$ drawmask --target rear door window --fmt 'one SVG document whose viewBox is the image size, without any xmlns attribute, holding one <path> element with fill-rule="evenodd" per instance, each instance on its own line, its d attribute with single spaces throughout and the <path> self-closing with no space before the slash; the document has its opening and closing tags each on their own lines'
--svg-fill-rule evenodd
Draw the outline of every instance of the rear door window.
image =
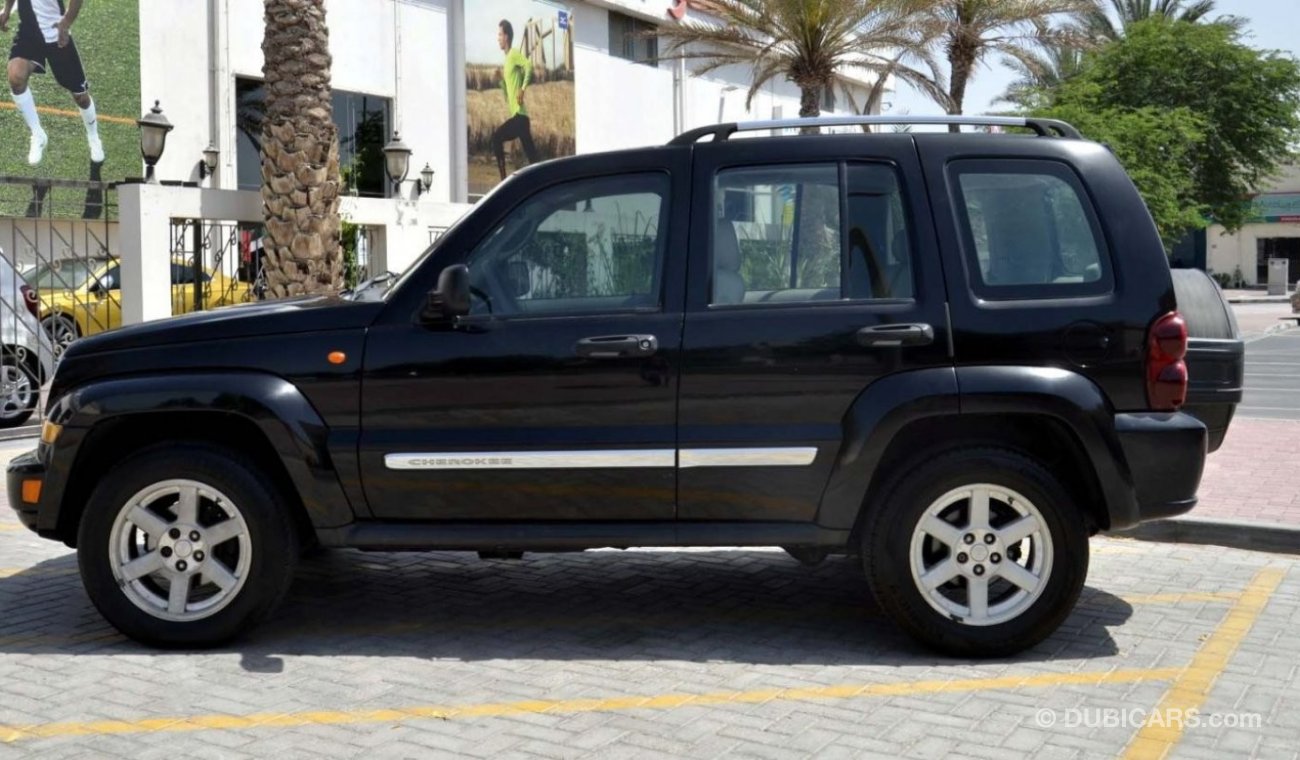
<svg viewBox="0 0 1300 760">
<path fill-rule="evenodd" d="M 1108 252 L 1093 206 L 1074 171 L 1060 162 L 1041 160 L 966 160 L 950 164 L 950 183 L 953 190 L 970 284 L 978 297 L 995 300 L 1076 297 L 1103 294 L 1113 290 L 1113 275 Z"/>
</svg>

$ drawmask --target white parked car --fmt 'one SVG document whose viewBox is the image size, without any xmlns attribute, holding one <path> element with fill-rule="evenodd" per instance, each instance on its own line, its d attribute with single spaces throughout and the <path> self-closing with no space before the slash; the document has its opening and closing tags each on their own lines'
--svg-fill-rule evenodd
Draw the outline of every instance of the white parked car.
<svg viewBox="0 0 1300 760">
<path fill-rule="evenodd" d="M 10 428 L 24 424 L 38 408 L 42 383 L 52 375 L 56 349 L 38 322 L 38 295 L 16 271 L 4 252 L 0 248 L 0 428 Z"/>
</svg>

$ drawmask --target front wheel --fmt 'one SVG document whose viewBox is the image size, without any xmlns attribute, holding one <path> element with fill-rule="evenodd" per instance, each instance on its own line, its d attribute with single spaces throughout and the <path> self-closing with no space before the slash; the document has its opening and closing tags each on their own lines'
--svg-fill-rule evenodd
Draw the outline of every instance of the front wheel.
<svg viewBox="0 0 1300 760">
<path fill-rule="evenodd" d="M 114 468 L 96 488 L 86 507 L 78 534 L 78 558 L 83 582 L 93 603 L 110 623 L 127 636 L 147 644 L 165 647 L 219 645 L 242 633 L 272 611 L 288 589 L 298 555 L 296 536 L 284 498 L 255 465 L 232 452 L 202 445 L 174 444 L 144 450 Z"/>
<path fill-rule="evenodd" d="M 1036 644 L 1051 634 L 1071 612 L 1084 584 L 1088 566 L 1088 531 L 1081 512 L 1065 487 L 1043 465 L 1017 452 L 994 448 L 973 448 L 949 452 L 921 463 L 898 477 L 869 515 L 862 534 L 863 563 L 871 587 L 882 607 L 912 636 L 935 649 L 957 656 L 982 657 L 1010 655 Z"/>
</svg>

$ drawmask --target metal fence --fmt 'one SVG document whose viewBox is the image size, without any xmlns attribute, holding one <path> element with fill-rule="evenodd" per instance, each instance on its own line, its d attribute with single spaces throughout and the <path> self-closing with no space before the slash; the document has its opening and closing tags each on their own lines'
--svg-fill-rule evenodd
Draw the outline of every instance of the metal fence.
<svg viewBox="0 0 1300 760">
<path fill-rule="evenodd" d="M 116 327 L 122 319 L 116 255 L 116 191 L 111 184 L 94 181 L 50 180 L 0 176 L 0 429 L 24 424 L 39 410 L 41 384 L 49 377 L 58 353 L 73 339 Z"/>
</svg>

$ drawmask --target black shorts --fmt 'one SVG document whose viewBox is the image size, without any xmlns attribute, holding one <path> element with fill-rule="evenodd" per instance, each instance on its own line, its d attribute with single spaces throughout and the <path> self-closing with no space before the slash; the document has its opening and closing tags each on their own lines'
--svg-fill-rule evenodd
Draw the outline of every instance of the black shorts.
<svg viewBox="0 0 1300 760">
<path fill-rule="evenodd" d="M 76 95 L 87 92 L 89 85 L 75 42 L 70 38 L 67 46 L 61 48 L 55 43 L 47 43 L 39 30 L 32 32 L 24 25 L 20 25 L 11 47 L 9 59 L 25 59 L 33 63 L 36 73 L 44 73 L 48 69 L 52 71 L 57 82 L 64 88 Z"/>
</svg>

